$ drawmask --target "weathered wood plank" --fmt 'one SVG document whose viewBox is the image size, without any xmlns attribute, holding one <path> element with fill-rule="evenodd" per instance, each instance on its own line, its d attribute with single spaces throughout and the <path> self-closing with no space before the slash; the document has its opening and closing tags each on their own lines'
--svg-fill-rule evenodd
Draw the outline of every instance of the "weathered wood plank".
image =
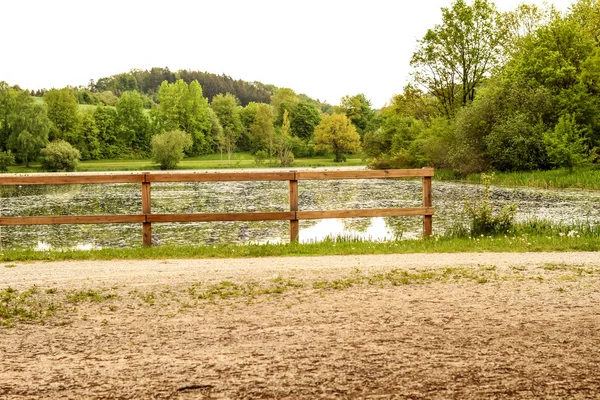
<svg viewBox="0 0 600 400">
<path fill-rule="evenodd" d="M 432 177 L 423 177 L 422 185 L 423 189 L 422 193 L 423 197 L 422 203 L 423 207 L 432 207 Z M 432 215 L 425 215 L 423 219 L 423 236 L 427 238 L 432 235 Z"/>
<path fill-rule="evenodd" d="M 242 173 L 238 172 L 214 173 L 207 172 L 197 173 L 163 173 L 157 172 L 155 173 L 148 173 L 146 176 L 146 182 L 207 182 L 230 181 L 280 181 L 293 180 L 295 176 L 295 172 L 246 172 Z"/>
<path fill-rule="evenodd" d="M 413 216 L 434 215 L 434 208 L 395 208 L 373 209 L 345 210 L 313 211 L 299 211 L 296 214 L 298 220 L 316 219 L 343 218 L 374 217 L 407 216 Z"/>
<path fill-rule="evenodd" d="M 0 217 L 0 225 L 43 225 L 66 224 L 98 224 L 121 223 L 141 223 L 145 221 L 145 216 L 140 214 L 135 215 L 97 215 L 75 216 L 43 216 L 21 217 Z"/>
<path fill-rule="evenodd" d="M 290 211 L 294 212 L 298 211 L 299 204 L 298 197 L 298 180 L 289 180 L 289 193 Z M 299 221 L 295 218 L 292 220 L 290 220 L 290 242 L 297 242 L 299 237 Z"/>
<path fill-rule="evenodd" d="M 151 183 L 147 182 L 142 182 L 142 214 L 151 214 Z M 150 247 L 152 243 L 152 226 L 150 222 L 147 222 L 147 218 L 143 225 L 142 229 L 143 245 L 145 247 Z"/>
<path fill-rule="evenodd" d="M 9 176 L 4 176 L 0 175 L 0 185 L 35 185 L 58 184 L 89 184 L 112 183 L 134 183 L 143 182 L 144 178 L 143 174 L 122 174 L 111 175 L 107 174 L 95 175 L 63 175 L 37 174 L 35 175 L 25 175 L 19 176 L 15 175 Z"/>
<path fill-rule="evenodd" d="M 322 171 L 296 172 L 296 180 L 323 180 L 346 179 L 369 179 L 378 178 L 382 179 L 389 178 L 405 178 L 418 177 L 433 176 L 434 172 L 433 168 L 425 168 L 421 169 L 388 170 L 371 170 L 349 171 Z"/>
<path fill-rule="evenodd" d="M 295 213 L 290 211 L 291 212 L 256 212 L 234 213 L 205 213 L 183 214 L 153 214 L 147 215 L 147 221 L 153 223 L 176 222 L 206 222 L 239 221 L 266 221 L 289 220 L 295 219 Z"/>
</svg>

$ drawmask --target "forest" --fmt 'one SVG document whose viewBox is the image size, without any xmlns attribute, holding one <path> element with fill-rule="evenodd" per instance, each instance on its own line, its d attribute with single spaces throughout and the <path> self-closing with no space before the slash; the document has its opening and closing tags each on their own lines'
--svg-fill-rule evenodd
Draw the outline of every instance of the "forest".
<svg viewBox="0 0 600 400">
<path fill-rule="evenodd" d="M 441 20 L 417 42 L 412 56 L 410 82 L 381 109 L 374 109 L 364 94 L 346 95 L 334 106 L 291 90 L 257 82 L 246 82 L 223 75 L 187 70 L 173 72 L 166 68 L 136 70 L 90 81 L 87 87 L 25 90 L 0 81 L 0 170 L 15 162 L 28 166 L 31 161 L 50 157 L 49 145 L 59 143 L 62 151 L 71 146 L 82 160 L 147 158 L 153 153 L 153 143 L 160 143 L 158 136 L 170 132 L 183 133 L 182 145 L 187 157 L 221 152 L 230 159 L 235 151 L 251 152 L 259 160 L 275 158 L 283 166 L 292 164 L 295 157 L 310 157 L 316 154 L 332 153 L 337 161 L 344 161 L 347 154 L 362 154 L 373 168 L 413 168 L 427 166 L 452 170 L 459 175 L 488 171 L 532 171 L 600 163 L 600 0 L 576 0 L 565 14 L 553 8 L 524 4 L 509 12 L 500 12 L 493 2 L 486 0 L 455 0 L 441 11 Z"/>
</svg>

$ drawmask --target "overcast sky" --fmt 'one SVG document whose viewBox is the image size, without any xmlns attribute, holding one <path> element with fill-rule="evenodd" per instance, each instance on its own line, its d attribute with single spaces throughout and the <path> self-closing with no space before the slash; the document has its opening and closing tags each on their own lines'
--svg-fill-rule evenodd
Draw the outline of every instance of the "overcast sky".
<svg viewBox="0 0 600 400">
<path fill-rule="evenodd" d="M 323 0 L 283 1 L 254 0 L 206 1 L 101 0 L 97 1 L 37 0 L 5 0 L 0 6 L 0 36 L 1 40 L 0 79 L 30 89 L 85 85 L 90 81 L 135 68 L 168 67 L 173 71 L 187 69 L 227 74 L 233 78 L 268 83 L 294 90 L 336 105 L 342 96 L 363 93 L 371 100 L 374 107 L 381 107 L 406 84 L 410 72 L 409 61 L 417 41 L 432 27 L 441 20 L 440 8 L 451 5 L 451 0 L 371 0 L 353 1 Z M 513 9 L 522 0 L 499 0 L 495 2 L 501 10 Z M 554 5 L 565 11 L 574 0 L 553 0 Z M 528 3 L 542 4 L 542 0 L 529 0 Z"/>
</svg>

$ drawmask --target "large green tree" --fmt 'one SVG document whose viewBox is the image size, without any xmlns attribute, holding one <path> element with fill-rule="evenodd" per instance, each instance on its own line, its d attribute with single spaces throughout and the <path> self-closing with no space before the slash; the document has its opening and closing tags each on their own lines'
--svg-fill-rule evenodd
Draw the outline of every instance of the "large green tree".
<svg viewBox="0 0 600 400">
<path fill-rule="evenodd" d="M 196 81 L 192 81 L 189 85 L 180 79 L 174 83 L 170 83 L 163 81 L 158 92 L 159 107 L 153 110 L 153 116 L 158 132 L 180 130 L 190 134 L 192 138 L 193 142 L 190 153 L 195 155 L 205 153 L 209 150 L 205 138 L 209 135 L 211 127 L 208 102 L 203 96 L 200 84 Z"/>
<path fill-rule="evenodd" d="M 239 111 L 237 107 L 237 99 L 233 95 L 229 93 L 225 95 L 219 94 L 214 97 L 211 104 L 212 109 L 218 118 L 223 131 L 221 143 L 228 156 L 228 161 L 231 162 L 231 156 L 236 147 L 237 141 L 242 132 L 242 125 L 240 120 Z"/>
<path fill-rule="evenodd" d="M 288 88 L 277 88 L 271 98 L 271 106 L 273 107 L 275 120 L 274 123 L 276 126 L 280 126 L 283 121 L 283 115 L 286 110 L 290 115 L 296 106 L 300 101 L 299 97 L 297 95 L 292 89 Z"/>
<path fill-rule="evenodd" d="M 332 114 L 334 115 L 324 117 L 316 128 L 314 137 L 315 149 L 318 151 L 329 151 L 335 154 L 335 162 L 341 162 L 345 160 L 344 153 L 349 154 L 355 154 L 361 151 L 360 141 L 360 137 L 351 121 L 343 114 Z"/>
<path fill-rule="evenodd" d="M 255 151 L 264 150 L 268 150 L 269 154 L 269 158 L 273 156 L 274 144 L 274 136 L 273 115 L 271 107 L 266 104 L 259 104 L 256 113 L 254 121 L 250 127 L 250 134 Z"/>
<path fill-rule="evenodd" d="M 52 124 L 49 136 L 51 141 L 62 139 L 66 140 L 70 142 L 75 142 L 79 127 L 79 116 L 77 99 L 73 90 L 69 88 L 53 89 L 44 94 L 44 102 L 46 103 L 48 116 Z"/>
<path fill-rule="evenodd" d="M 314 135 L 314 131 L 316 127 L 322 119 L 321 112 L 317 106 L 311 103 L 305 102 L 301 102 L 296 105 L 293 111 L 290 122 L 292 134 L 297 137 L 306 141 L 310 141 Z"/>
<path fill-rule="evenodd" d="M 119 128 L 119 134 L 122 140 L 129 145 L 130 149 L 135 153 L 145 153 L 149 150 L 151 131 L 150 122 L 144 109 L 144 102 L 140 94 L 136 90 L 123 93 L 116 106 L 117 114 L 117 121 Z"/>
<path fill-rule="evenodd" d="M 429 30 L 419 42 L 417 48 L 412 57 L 411 65 L 414 69 L 414 81 L 438 99 L 442 111 L 448 116 L 453 116 L 457 107 L 466 105 L 474 99 L 476 91 L 482 84 L 493 69 L 498 66 L 503 54 L 503 44 L 507 37 L 502 19 L 494 4 L 487 0 L 476 0 L 470 5 L 464 0 L 454 0 L 450 8 L 442 8 L 442 22 Z"/>
<path fill-rule="evenodd" d="M 11 88 L 3 82 L 0 82 L 0 143 L 3 150 L 11 150 L 18 155 L 21 160 L 28 166 L 30 160 L 36 157 L 41 149 L 47 144 L 50 127 L 50 122 L 47 116 L 45 107 L 41 104 L 37 104 L 32 96 L 27 92 L 15 88 Z"/>
<path fill-rule="evenodd" d="M 374 116 L 374 112 L 371 107 L 371 103 L 363 93 L 352 96 L 345 96 L 340 100 L 340 105 L 335 107 L 335 112 L 346 115 L 355 127 L 361 136 L 366 132 Z"/>
</svg>

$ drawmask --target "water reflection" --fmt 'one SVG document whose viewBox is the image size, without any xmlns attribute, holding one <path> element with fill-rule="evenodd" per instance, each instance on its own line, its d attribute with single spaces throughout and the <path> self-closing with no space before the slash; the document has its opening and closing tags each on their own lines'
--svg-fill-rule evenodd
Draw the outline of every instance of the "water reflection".
<svg viewBox="0 0 600 400">
<path fill-rule="evenodd" d="M 0 213 L 5 216 L 120 214 L 137 214 L 141 212 L 141 188 L 139 184 L 1 186 Z M 161 183 L 152 185 L 152 212 L 157 213 L 288 211 L 288 182 L 254 182 Z M 421 203 L 421 182 L 417 180 L 373 180 L 319 181 L 302 181 L 299 185 L 299 207 L 301 211 L 401 207 L 419 207 Z M 108 248 L 142 246 L 141 224 L 1 226 L 3 248 L 26 248 L 42 250 L 53 248 Z M 499 188 L 495 187 L 491 189 L 492 201 L 497 205 L 513 202 L 519 203 L 517 219 L 525 220 L 534 218 L 569 224 L 580 222 L 600 223 L 600 192 Z M 209 245 L 223 243 L 284 243 L 289 241 L 289 221 L 258 221 L 253 222 L 181 223 L 153 224 L 153 242 L 157 245 Z M 422 216 L 304 221 L 300 221 L 300 242 L 310 242 L 338 236 L 359 239 L 384 240 L 420 238 L 422 230 Z M 434 234 L 441 234 L 456 221 L 461 219 L 463 199 L 476 197 L 483 189 L 478 185 L 433 181 L 433 202 L 436 212 L 434 219 Z"/>
<path fill-rule="evenodd" d="M 299 239 L 301 243 L 308 243 L 319 242 L 329 238 L 342 238 L 355 240 L 387 241 L 399 238 L 388 225 L 382 217 L 371 218 L 355 219 L 368 224 L 364 230 L 358 230 L 352 229 L 346 220 L 332 219 L 319 220 L 315 225 L 301 229 L 300 228 Z"/>
</svg>

